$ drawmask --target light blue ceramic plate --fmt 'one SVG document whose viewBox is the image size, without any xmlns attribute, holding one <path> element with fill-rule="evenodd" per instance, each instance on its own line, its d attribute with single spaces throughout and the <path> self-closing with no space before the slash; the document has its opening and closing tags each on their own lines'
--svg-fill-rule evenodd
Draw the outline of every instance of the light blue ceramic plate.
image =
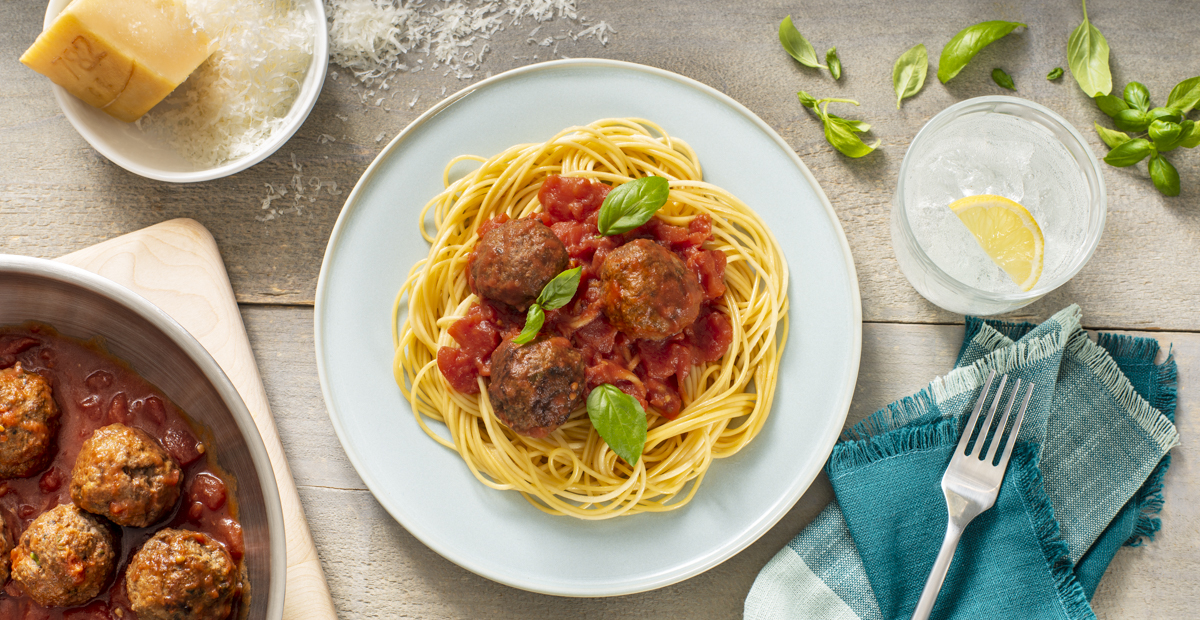
<svg viewBox="0 0 1200 620">
<path fill-rule="evenodd" d="M 761 536 L 793 506 L 821 469 L 844 422 L 856 381 L 861 345 L 861 308 L 853 261 L 835 213 L 810 172 L 785 142 L 748 109 L 708 86 L 660 69 L 606 60 L 566 60 L 540 64 L 504 73 L 469 87 L 426 112 L 388 145 L 356 184 L 333 231 L 317 286 L 315 321 L 316 352 L 323 393 L 333 425 L 354 467 L 381 504 L 413 535 L 452 562 L 495 581 L 531 591 L 568 596 L 619 595 L 658 588 L 698 574 L 731 557 Z M 458 456 L 425 436 L 393 379 L 390 313 L 394 298 L 410 268 L 429 251 L 416 226 L 420 208 L 442 189 L 442 169 L 451 158 L 466 153 L 489 157 L 513 144 L 543 141 L 565 128 L 603 118 L 624 116 L 650 119 L 695 148 L 708 180 L 733 192 L 761 215 L 781 242 L 791 270 L 791 332 L 782 362 L 774 409 L 761 434 L 737 455 L 713 463 L 695 499 L 681 510 L 594 522 L 544 515 L 516 493 L 491 490 L 475 480 Z"/>
</svg>

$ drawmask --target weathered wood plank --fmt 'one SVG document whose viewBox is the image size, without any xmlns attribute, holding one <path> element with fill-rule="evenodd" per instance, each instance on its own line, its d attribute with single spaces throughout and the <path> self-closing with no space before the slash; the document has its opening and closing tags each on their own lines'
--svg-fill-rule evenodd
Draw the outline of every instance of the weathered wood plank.
<svg viewBox="0 0 1200 620">
<path fill-rule="evenodd" d="M 1102 116 L 1067 76 L 1053 83 L 1043 79 L 1048 69 L 1065 65 L 1065 39 L 1081 18 L 1077 6 L 1028 0 L 997 5 L 950 1 L 886 3 L 854 0 L 809 9 L 776 0 L 739 4 L 735 11 L 721 1 L 644 3 L 635 0 L 579 0 L 580 13 L 610 22 L 617 31 L 606 48 L 591 40 L 561 45 L 559 55 L 615 58 L 662 67 L 713 86 L 745 104 L 779 132 L 811 168 L 838 212 L 856 259 L 866 320 L 947 323 L 959 318 L 924 302 L 901 275 L 892 256 L 888 218 L 900 162 L 915 132 L 936 112 L 969 96 L 1005 93 L 989 81 L 990 68 L 1001 65 L 1016 79 L 1018 93 L 1058 111 L 1083 132 L 1098 156 L 1107 152 L 1090 128 Z M 46 81 L 15 60 L 41 29 L 41 2 L 5 2 L 0 7 L 9 35 L 0 40 L 0 140 L 6 157 L 0 198 L 0 246 L 6 252 L 53 257 L 166 219 L 191 216 L 216 236 L 240 302 L 311 304 L 326 240 L 348 191 L 386 142 L 432 103 L 472 82 L 425 71 L 402 78 L 390 113 L 365 103 L 344 70 L 327 84 L 308 123 L 274 157 L 234 177 L 203 184 L 175 186 L 139 178 L 116 167 L 91 150 L 60 114 Z M 1157 195 L 1144 170 L 1104 167 L 1110 205 L 1106 234 L 1091 263 L 1072 282 L 1020 315 L 1043 315 L 1073 300 L 1084 305 L 1097 325 L 1138 329 L 1200 330 L 1200 274 L 1185 267 L 1200 261 L 1200 155 L 1186 151 L 1171 156 L 1181 174 L 1184 194 L 1171 200 Z M 1142 80 L 1160 102 L 1175 82 L 1192 74 L 1200 48 L 1200 27 L 1174 2 L 1137 3 L 1097 0 L 1088 8 L 1112 47 L 1115 83 Z M 1015 19 L 1031 26 L 986 48 L 949 86 L 930 77 L 923 91 L 896 111 L 890 81 L 892 60 L 911 45 L 924 41 L 934 58 L 957 29 L 987 19 Z M 826 145 L 819 126 L 794 98 L 797 89 L 858 99 L 863 105 L 847 115 L 872 122 L 883 143 L 880 151 L 860 160 L 848 160 Z M 779 49 L 774 28 L 789 12 L 818 49 L 837 45 L 846 69 L 841 82 L 797 65 Z M 526 42 L 530 24 L 497 33 L 490 42 L 492 50 L 476 78 L 549 58 L 548 50 Z M 297 175 L 306 188 L 294 212 L 262 223 L 267 184 L 285 188 Z M 556 34 L 559 26 L 547 26 L 542 34 Z M 283 204 L 299 197 L 293 187 Z"/>
</svg>

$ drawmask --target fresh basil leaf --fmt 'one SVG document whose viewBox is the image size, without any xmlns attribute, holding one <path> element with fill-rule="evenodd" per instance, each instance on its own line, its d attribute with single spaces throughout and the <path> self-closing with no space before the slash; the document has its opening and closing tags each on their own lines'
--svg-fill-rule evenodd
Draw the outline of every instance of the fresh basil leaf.
<svg viewBox="0 0 1200 620">
<path fill-rule="evenodd" d="M 781 23 L 779 27 L 779 40 L 786 51 L 797 61 L 806 66 L 814 68 L 827 68 L 820 64 L 814 48 L 801 34 L 795 27 L 789 14 Z"/>
<path fill-rule="evenodd" d="M 922 44 L 917 44 L 902 54 L 896 61 L 893 68 L 893 84 L 897 97 L 897 109 L 900 109 L 902 100 L 913 96 L 919 92 L 923 86 L 928 70 L 928 57 L 926 47 Z"/>
<path fill-rule="evenodd" d="M 1111 130 L 1094 123 L 1095 128 L 1097 133 L 1104 143 L 1112 149 L 1131 139 L 1127 134 L 1120 131 Z"/>
<path fill-rule="evenodd" d="M 1171 197 L 1178 196 L 1180 192 L 1180 179 L 1177 171 L 1174 166 L 1164 158 L 1157 154 L 1150 160 L 1148 168 L 1150 176 L 1156 187 L 1163 195 Z"/>
<path fill-rule="evenodd" d="M 1125 86 L 1123 97 L 1126 103 L 1132 108 L 1145 112 L 1149 111 L 1150 94 L 1148 90 L 1143 84 L 1136 82 L 1131 82 Z"/>
<path fill-rule="evenodd" d="M 1112 149 L 1104 159 L 1105 162 L 1116 167 L 1125 167 L 1133 165 L 1139 162 L 1152 153 L 1154 149 L 1149 141 L 1141 138 L 1130 140 L 1120 144 Z"/>
<path fill-rule="evenodd" d="M 1090 97 L 1110 94 L 1112 89 L 1111 73 L 1109 66 L 1109 47 L 1103 35 L 1089 21 L 1086 10 L 1086 0 L 1083 0 L 1083 21 L 1068 38 L 1068 65 L 1072 74 L 1083 91 Z"/>
<path fill-rule="evenodd" d="M 638 401 L 611 384 L 602 384 L 591 391 L 586 402 L 589 418 L 600 436 L 616 454 L 631 466 L 636 465 L 644 449 L 648 425 L 646 413 Z"/>
<path fill-rule="evenodd" d="M 799 91 L 797 94 L 802 105 L 815 111 L 817 106 L 816 99 L 804 91 Z"/>
<path fill-rule="evenodd" d="M 1174 149 L 1182 131 L 1182 126 L 1177 123 L 1161 120 L 1155 120 L 1148 126 L 1148 135 L 1158 152 L 1165 152 Z"/>
<path fill-rule="evenodd" d="M 1200 76 L 1182 81 L 1173 88 L 1169 94 L 1166 106 L 1178 110 L 1181 114 L 1185 114 L 1194 108 L 1200 101 Z"/>
<path fill-rule="evenodd" d="M 1061 78 L 1064 73 L 1062 67 L 1056 67 L 1049 72 L 1045 78 L 1049 81 L 1053 81 Z"/>
<path fill-rule="evenodd" d="M 1183 121 L 1183 116 L 1175 109 L 1168 107 L 1157 107 L 1147 112 L 1147 118 L 1148 122 L 1152 122 L 1156 120 L 1162 120 L 1177 123 Z"/>
<path fill-rule="evenodd" d="M 941 53 L 937 75 L 941 82 L 945 83 L 958 74 L 978 52 L 991 43 L 1008 34 L 1018 27 L 1026 27 L 1023 23 L 1000 21 L 989 21 L 970 26 L 960 31 L 946 44 Z"/>
<path fill-rule="evenodd" d="M 857 120 L 845 119 L 833 114 L 828 114 L 829 121 L 835 121 L 841 123 L 849 130 L 858 133 L 869 132 L 871 125 L 863 121 Z"/>
<path fill-rule="evenodd" d="M 542 308 L 538 303 L 534 303 L 529 307 L 525 324 L 523 329 L 513 340 L 514 343 L 521 345 L 529 343 L 537 337 L 544 323 L 545 316 Z"/>
<path fill-rule="evenodd" d="M 827 141 L 843 154 L 852 158 L 860 158 L 872 152 L 881 143 L 878 139 L 871 145 L 865 144 L 845 123 L 835 119 L 828 119 L 824 124 L 824 133 Z"/>
<path fill-rule="evenodd" d="M 599 214 L 597 225 L 600 233 L 605 236 L 627 232 L 644 224 L 652 217 L 654 213 L 666 203 L 669 195 L 669 182 L 663 177 L 651 176 L 634 180 L 618 186 L 610 191 L 603 202 Z"/>
<path fill-rule="evenodd" d="M 1115 118 L 1120 111 L 1130 109 L 1128 104 L 1121 98 L 1111 95 L 1101 95 L 1094 98 L 1100 110 L 1111 118 Z"/>
<path fill-rule="evenodd" d="M 535 302 L 547 310 L 552 310 L 560 308 L 569 303 L 576 293 L 580 279 L 582 266 L 571 269 L 565 270 L 554 277 L 543 289 Z"/>
<path fill-rule="evenodd" d="M 1000 87 L 1015 91 L 1016 90 L 1015 85 L 1011 77 L 1000 68 L 994 68 L 991 75 L 994 82 Z"/>
<path fill-rule="evenodd" d="M 1194 122 L 1191 131 L 1181 140 L 1180 145 L 1186 148 L 1194 148 L 1200 145 L 1200 122 Z M 1188 123 L 1192 121 L 1184 121 Z"/>
<path fill-rule="evenodd" d="M 826 54 L 826 62 L 832 76 L 835 80 L 839 80 L 841 76 L 842 66 L 836 50 L 836 46 L 829 49 Z"/>
<path fill-rule="evenodd" d="M 1118 129 L 1129 132 L 1141 132 L 1147 129 L 1151 120 L 1147 113 L 1134 109 L 1127 109 L 1121 111 L 1112 118 Z"/>
</svg>

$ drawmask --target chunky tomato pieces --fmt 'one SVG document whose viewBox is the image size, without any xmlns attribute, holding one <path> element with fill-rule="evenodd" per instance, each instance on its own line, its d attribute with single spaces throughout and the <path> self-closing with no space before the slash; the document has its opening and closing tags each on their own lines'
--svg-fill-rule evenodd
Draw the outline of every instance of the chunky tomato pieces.
<svg viewBox="0 0 1200 620">
<path fill-rule="evenodd" d="M 687 227 L 675 226 L 656 218 L 625 234 L 601 237 L 596 226 L 598 212 L 610 187 L 590 179 L 552 175 L 546 179 L 537 196 L 544 211 L 537 215 L 565 245 L 573 266 L 583 266 L 580 283 L 573 301 L 560 309 L 547 311 L 543 331 L 567 338 L 586 357 L 588 390 L 608 382 L 673 419 L 683 407 L 680 386 L 697 364 L 716 361 L 724 355 L 732 341 L 733 329 L 728 317 L 712 305 L 724 295 L 726 258 L 722 252 L 701 247 L 712 236 L 712 220 L 704 213 L 692 219 Z M 598 276 L 607 255 L 618 246 L 635 239 L 651 239 L 675 253 L 696 275 L 706 296 L 697 320 L 678 334 L 661 341 L 631 339 L 612 326 L 603 315 Z M 484 300 L 448 330 L 459 346 L 440 348 L 437 355 L 439 370 L 454 389 L 465 394 L 479 393 L 477 377 L 490 375 L 490 356 L 503 337 L 516 334 L 524 325 L 524 315 Z M 480 225 L 480 234 L 509 219 L 503 215 Z"/>
</svg>

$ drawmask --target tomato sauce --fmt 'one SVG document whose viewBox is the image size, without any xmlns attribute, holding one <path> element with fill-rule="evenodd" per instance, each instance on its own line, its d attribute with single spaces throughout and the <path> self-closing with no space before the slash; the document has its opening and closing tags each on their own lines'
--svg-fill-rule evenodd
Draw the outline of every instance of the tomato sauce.
<svg viewBox="0 0 1200 620">
<path fill-rule="evenodd" d="M 642 226 L 623 234 L 601 237 L 597 227 L 598 211 L 611 187 L 588 179 L 553 175 L 547 178 L 538 194 L 544 212 L 536 215 L 564 244 L 571 259 L 571 267 L 582 266 L 580 282 L 573 300 L 559 310 L 547 310 L 543 333 L 562 335 L 584 354 L 587 365 L 588 390 L 608 382 L 673 420 L 683 406 L 679 387 L 697 364 L 719 360 L 731 344 L 733 331 L 728 317 L 713 306 L 725 292 L 724 273 L 727 260 L 721 251 L 703 249 L 702 244 L 711 239 L 711 218 L 701 213 L 685 227 L 671 225 L 655 217 Z M 680 333 L 660 341 L 630 338 L 611 325 L 603 314 L 599 274 L 607 255 L 615 248 L 634 239 L 651 239 L 675 253 L 696 276 L 705 295 L 697 320 Z M 436 355 L 440 371 L 455 390 L 470 394 L 478 393 L 477 376 L 490 376 L 490 356 L 503 338 L 515 336 L 524 326 L 525 316 L 504 305 L 484 299 L 448 330 L 460 347 L 441 347 Z M 503 215 L 480 225 L 480 235 L 509 218 Z"/>
<path fill-rule="evenodd" d="M 69 490 L 72 470 L 81 445 L 97 428 L 118 422 L 144 431 L 157 439 L 185 472 L 179 501 L 169 517 L 145 529 L 112 525 L 118 560 L 113 576 L 96 598 L 76 608 L 43 608 L 25 595 L 19 584 L 11 580 L 0 591 L 0 619 L 9 620 L 135 620 L 124 587 L 125 568 L 135 551 L 159 530 L 169 527 L 204 532 L 222 544 L 239 564 L 244 553 L 241 525 L 237 522 L 236 482 L 218 467 L 205 442 L 196 438 L 207 433 L 193 424 L 183 412 L 124 363 L 104 352 L 97 342 L 84 343 L 58 334 L 48 326 L 32 323 L 17 327 L 0 327 L 0 369 L 20 362 L 23 368 L 46 377 L 61 413 L 55 455 L 47 467 L 30 477 L 0 480 L 0 515 L 5 521 L 16 545 L 22 532 L 42 513 L 58 505 L 72 503 Z M 230 617 L 240 617 L 240 600 Z"/>
</svg>

